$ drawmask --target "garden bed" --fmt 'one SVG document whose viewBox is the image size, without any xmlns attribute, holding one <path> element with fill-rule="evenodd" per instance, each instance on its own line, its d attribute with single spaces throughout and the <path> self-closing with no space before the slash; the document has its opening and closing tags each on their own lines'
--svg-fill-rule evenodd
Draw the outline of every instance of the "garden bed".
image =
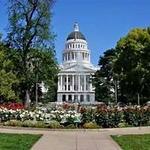
<svg viewBox="0 0 150 150">
<path fill-rule="evenodd" d="M 106 128 L 127 127 L 148 126 L 150 125 L 150 106 L 138 107 L 140 106 L 132 106 L 120 107 L 116 106 L 112 107 L 98 105 L 96 106 L 89 106 L 85 107 L 77 105 L 76 106 L 72 104 L 63 104 L 65 105 L 53 106 L 46 106 L 48 107 L 43 106 L 35 108 L 25 109 L 21 107 L 17 108 L 9 108 L 1 106 L 0 109 L 0 124 L 4 126 L 12 126 L 25 127 L 44 128 L 59 129 L 57 128 L 65 129 L 86 128 L 84 129 Z"/>
</svg>

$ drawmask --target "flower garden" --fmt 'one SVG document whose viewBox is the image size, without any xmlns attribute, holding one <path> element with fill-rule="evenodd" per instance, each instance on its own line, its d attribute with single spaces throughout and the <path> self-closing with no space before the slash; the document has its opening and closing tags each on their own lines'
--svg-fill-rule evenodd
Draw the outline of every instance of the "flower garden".
<svg viewBox="0 0 150 150">
<path fill-rule="evenodd" d="M 21 103 L 7 103 L 9 104 L 4 104 L 0 105 L 0 122 L 1 126 L 14 126 L 25 127 L 48 128 L 84 128 L 88 129 L 99 128 L 114 128 L 118 127 L 139 126 L 146 126 L 150 125 L 150 106 L 142 106 L 144 107 L 136 106 L 128 106 L 124 107 L 114 106 L 112 107 L 104 105 L 88 106 L 80 106 L 82 105 L 64 103 L 60 105 L 58 105 L 54 103 L 46 106 L 42 105 L 38 107 L 34 108 L 26 109 L 24 107 Z"/>
</svg>

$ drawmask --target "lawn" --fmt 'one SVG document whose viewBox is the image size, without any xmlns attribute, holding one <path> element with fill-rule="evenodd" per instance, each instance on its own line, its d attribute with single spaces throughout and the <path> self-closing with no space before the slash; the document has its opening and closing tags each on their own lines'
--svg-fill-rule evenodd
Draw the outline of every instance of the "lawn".
<svg viewBox="0 0 150 150">
<path fill-rule="evenodd" d="M 42 135 L 25 134 L 14 134 L 0 133 L 0 150 L 29 150 L 32 146 Z"/>
<path fill-rule="evenodd" d="M 113 139 L 120 145 L 123 150 L 150 150 L 150 134 L 144 134 L 142 135 L 126 135 L 116 136 L 112 136 Z"/>
</svg>

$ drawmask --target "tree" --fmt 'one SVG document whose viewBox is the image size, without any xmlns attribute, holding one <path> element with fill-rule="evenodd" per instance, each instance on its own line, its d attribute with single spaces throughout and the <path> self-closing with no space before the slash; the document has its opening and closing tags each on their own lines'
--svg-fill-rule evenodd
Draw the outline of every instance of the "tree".
<svg viewBox="0 0 150 150">
<path fill-rule="evenodd" d="M 131 102 L 135 102 L 132 100 L 137 99 L 134 97 L 138 97 L 138 104 L 140 104 L 140 97 L 150 96 L 148 91 L 149 87 L 149 80 L 150 70 L 149 65 L 148 65 L 150 60 L 148 56 L 149 56 L 150 42 L 150 35 L 146 29 L 132 29 L 128 34 L 128 35 L 119 40 L 116 47 L 116 59 L 114 67 L 114 73 L 119 74 L 120 80 L 120 86 L 122 95 L 126 95 L 131 101 Z"/>
<path fill-rule="evenodd" d="M 44 83 L 44 85 L 48 91 L 48 92 L 43 95 L 45 95 L 44 99 L 51 101 L 52 101 L 52 98 L 54 102 L 56 95 L 57 83 L 57 79 L 58 67 L 57 62 L 55 58 L 55 52 L 53 50 L 49 49 L 43 49 L 45 50 L 37 49 L 32 49 L 30 52 L 29 56 L 30 56 L 29 62 L 32 69 L 30 71 L 32 72 L 30 78 L 30 82 L 32 81 L 33 88 L 32 89 L 34 93 L 36 86 L 37 83 L 40 90 L 41 85 Z M 35 96 L 32 96 L 34 98 L 32 99 L 34 102 Z M 50 91 L 52 92 L 49 92 Z"/>
<path fill-rule="evenodd" d="M 30 96 L 30 91 L 33 84 L 30 80 L 33 72 L 32 73 L 32 68 L 30 65 L 30 54 L 33 48 L 34 49 L 40 48 L 38 49 L 48 48 L 53 49 L 53 39 L 54 37 L 51 31 L 50 32 L 51 13 L 52 6 L 54 2 L 53 0 L 22 0 L 24 1 L 16 0 L 9 0 L 9 27 L 8 42 L 10 46 L 14 48 L 19 58 L 17 61 L 18 61 L 17 67 L 18 69 L 17 74 L 18 72 L 18 77 L 20 77 L 20 85 L 22 92 L 24 101 L 27 106 L 29 104 Z"/>
<path fill-rule="evenodd" d="M 96 99 L 96 100 L 101 101 L 108 103 L 108 101 L 112 101 L 114 100 L 113 95 L 114 84 L 113 81 L 113 60 L 115 53 L 115 49 L 110 49 L 104 52 L 104 56 L 101 56 L 99 60 L 99 64 L 97 64 L 101 67 L 100 68 L 95 74 L 93 82 L 95 87 Z"/>
<path fill-rule="evenodd" d="M 13 85 L 18 83 L 18 81 L 14 72 L 13 73 L 13 68 L 14 66 L 11 60 L 7 57 L 7 53 L 8 49 L 4 44 L 5 43 L 0 42 L 0 101 L 9 100 L 15 100 L 17 97 L 14 90 L 13 89 Z"/>
</svg>

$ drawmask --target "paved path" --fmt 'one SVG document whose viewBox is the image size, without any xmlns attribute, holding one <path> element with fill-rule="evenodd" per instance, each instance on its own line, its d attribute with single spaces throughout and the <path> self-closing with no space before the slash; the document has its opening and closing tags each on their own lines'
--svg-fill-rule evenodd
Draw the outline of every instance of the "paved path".
<svg viewBox="0 0 150 150">
<path fill-rule="evenodd" d="M 43 134 L 42 138 L 33 146 L 32 150 L 121 150 L 121 148 L 111 139 L 110 135 L 114 135 L 131 134 L 139 134 L 150 133 L 150 127 L 140 127 L 136 128 L 121 128 L 105 129 L 85 130 L 59 130 L 55 131 L 51 130 L 38 130 L 28 129 L 26 128 L 22 129 L 16 128 L 18 129 L 12 128 L 0 128 L 0 132 L 7 133 L 22 133 L 39 134 Z"/>
</svg>

